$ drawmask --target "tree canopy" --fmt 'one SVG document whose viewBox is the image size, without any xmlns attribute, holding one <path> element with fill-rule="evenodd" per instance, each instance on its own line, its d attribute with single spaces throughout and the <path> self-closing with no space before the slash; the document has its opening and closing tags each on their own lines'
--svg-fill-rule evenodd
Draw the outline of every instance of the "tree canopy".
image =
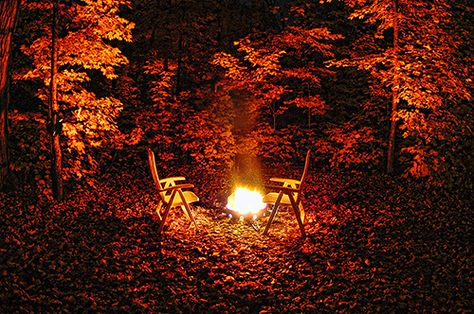
<svg viewBox="0 0 474 314">
<path fill-rule="evenodd" d="M 320 165 L 337 170 L 382 172 L 388 157 L 389 170 L 407 177 L 422 178 L 431 184 L 454 184 L 470 173 L 472 156 L 466 150 L 472 143 L 472 92 L 469 18 L 472 11 L 467 3 L 389 0 L 379 1 L 240 1 L 60 1 L 58 32 L 58 87 L 66 180 L 93 182 L 92 177 L 109 163 L 119 151 L 131 151 L 144 145 L 159 148 L 162 160 L 185 164 L 192 163 L 207 170 L 226 171 L 232 167 L 236 155 L 243 153 L 285 163 L 299 161 L 308 147 L 317 152 L 315 157 Z M 32 164 L 41 172 L 39 164 L 48 158 L 48 148 L 38 142 L 25 144 L 32 139 L 26 118 L 35 122 L 39 138 L 45 138 L 48 123 L 44 106 L 49 96 L 51 27 L 52 4 L 40 0 L 23 2 L 21 22 L 16 33 L 13 90 L 21 91 L 23 98 L 13 96 L 11 111 L 14 157 L 9 167 L 15 173 Z M 47 182 L 48 174 L 35 175 L 37 182 Z"/>
</svg>

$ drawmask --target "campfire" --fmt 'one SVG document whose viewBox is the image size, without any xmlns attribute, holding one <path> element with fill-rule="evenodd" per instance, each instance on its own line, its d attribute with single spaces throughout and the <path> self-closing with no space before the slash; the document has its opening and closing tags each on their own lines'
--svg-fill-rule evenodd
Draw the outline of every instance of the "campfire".
<svg viewBox="0 0 474 314">
<path fill-rule="evenodd" d="M 228 202 L 226 207 L 231 213 L 231 215 L 239 217 L 239 218 L 244 217 L 244 218 L 249 217 L 256 219 L 261 212 L 265 209 L 266 205 L 262 200 L 263 197 L 261 193 L 255 189 L 251 189 L 246 187 L 240 187 L 236 188 L 234 192 L 228 197 Z"/>
</svg>

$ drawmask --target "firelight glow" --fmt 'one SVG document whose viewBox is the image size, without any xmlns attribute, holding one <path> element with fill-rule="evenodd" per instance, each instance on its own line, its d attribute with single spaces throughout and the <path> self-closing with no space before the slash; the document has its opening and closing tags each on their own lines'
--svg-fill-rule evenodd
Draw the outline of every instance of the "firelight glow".
<svg viewBox="0 0 474 314">
<path fill-rule="evenodd" d="M 258 191 L 249 189 L 244 187 L 238 187 L 228 198 L 228 202 L 226 207 L 230 210 L 235 211 L 242 215 L 256 214 L 265 208 L 266 204 L 262 200 L 263 197 Z"/>
</svg>

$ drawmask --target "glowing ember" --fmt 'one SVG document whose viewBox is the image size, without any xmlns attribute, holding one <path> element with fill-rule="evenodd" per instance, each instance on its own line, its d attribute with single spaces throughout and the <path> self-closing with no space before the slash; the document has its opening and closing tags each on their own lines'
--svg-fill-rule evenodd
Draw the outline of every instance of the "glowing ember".
<svg viewBox="0 0 474 314">
<path fill-rule="evenodd" d="M 238 187 L 233 194 L 228 197 L 227 209 L 237 212 L 242 215 L 248 215 L 252 214 L 254 215 L 265 208 L 266 204 L 262 202 L 262 195 L 257 191 L 242 187 Z"/>
</svg>

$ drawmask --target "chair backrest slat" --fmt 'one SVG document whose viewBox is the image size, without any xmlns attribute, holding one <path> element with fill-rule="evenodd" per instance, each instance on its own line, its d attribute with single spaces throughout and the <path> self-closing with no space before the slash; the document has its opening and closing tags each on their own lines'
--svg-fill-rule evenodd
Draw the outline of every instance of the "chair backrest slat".
<svg viewBox="0 0 474 314">
<path fill-rule="evenodd" d="M 310 160 L 310 154 L 311 150 L 308 150 L 306 155 L 304 168 L 300 182 L 299 190 L 300 189 L 304 183 L 305 178 L 306 178 L 309 166 Z"/>
<path fill-rule="evenodd" d="M 155 156 L 153 151 L 152 150 L 148 148 L 147 150 L 148 154 L 148 163 L 150 170 L 152 174 L 153 180 L 157 189 L 161 192 L 163 188 L 162 187 L 160 182 L 159 181 L 159 177 L 158 172 L 156 166 Z"/>
</svg>

